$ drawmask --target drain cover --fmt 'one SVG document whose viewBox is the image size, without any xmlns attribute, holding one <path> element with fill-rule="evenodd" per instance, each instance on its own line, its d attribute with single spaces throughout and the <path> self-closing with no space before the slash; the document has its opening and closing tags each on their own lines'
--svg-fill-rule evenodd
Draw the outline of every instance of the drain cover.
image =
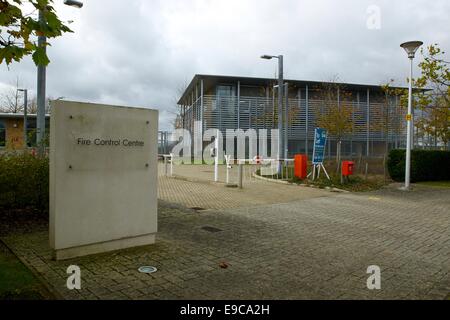
<svg viewBox="0 0 450 320">
<path fill-rule="evenodd" d="M 222 232 L 223 230 L 213 227 L 208 226 L 204 226 L 203 228 L 202 226 L 202 229 L 208 232 L 215 233 Z"/>
<path fill-rule="evenodd" d="M 207 209 L 200 207 L 193 207 L 189 209 L 191 209 L 197 211 L 204 211 Z"/>
<path fill-rule="evenodd" d="M 150 274 L 157 272 L 157 268 L 156 267 L 148 266 L 145 266 L 141 267 L 137 270 L 141 273 L 145 273 Z"/>
</svg>

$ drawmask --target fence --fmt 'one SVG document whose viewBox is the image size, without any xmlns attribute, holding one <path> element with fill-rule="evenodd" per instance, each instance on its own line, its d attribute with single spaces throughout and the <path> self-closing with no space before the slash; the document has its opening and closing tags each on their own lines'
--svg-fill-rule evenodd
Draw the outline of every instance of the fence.
<svg viewBox="0 0 450 320">
<path fill-rule="evenodd" d="M 272 159 L 233 159 L 226 157 L 224 162 L 219 165 L 184 165 L 174 163 L 172 155 L 161 155 L 160 158 L 158 174 L 161 177 L 177 177 L 188 180 L 214 182 L 222 183 L 229 187 L 243 187 L 248 186 L 254 183 L 260 183 L 264 180 L 271 180 L 292 181 L 295 179 L 294 174 L 294 159 L 282 159 L 281 161 Z M 355 162 L 354 175 L 367 180 L 374 179 L 389 179 L 386 165 L 387 157 L 367 157 L 361 156 L 353 159 L 345 157 L 341 160 L 352 160 Z M 323 163 L 330 176 L 340 176 L 339 168 L 335 160 L 327 160 Z M 309 171 L 312 172 L 312 164 L 309 164 Z M 279 162 L 282 170 L 278 171 Z"/>
<path fill-rule="evenodd" d="M 405 111 L 396 100 L 391 99 L 388 103 L 368 102 L 358 98 L 357 101 L 347 102 L 352 112 L 351 116 L 353 125 L 352 133 L 345 137 L 342 153 L 351 156 L 362 154 L 366 156 L 383 153 L 386 141 L 389 149 L 402 147 L 406 140 L 406 129 L 404 119 Z M 203 98 L 203 113 L 199 100 L 191 105 L 184 115 L 184 127 L 193 133 L 195 121 L 203 121 L 203 129 L 216 128 L 224 132 L 228 129 L 274 129 L 278 127 L 277 108 L 274 98 L 241 96 L 239 100 L 235 97 L 222 97 L 206 94 Z M 314 130 L 317 126 L 317 115 L 320 110 L 330 107 L 330 102 L 319 99 L 298 99 L 290 98 L 288 104 L 288 133 L 290 156 L 300 152 L 311 155 L 314 137 Z M 334 155 L 334 145 L 335 137 L 330 135 L 327 158 Z"/>
<path fill-rule="evenodd" d="M 236 184 L 240 187 L 242 187 L 243 183 L 261 181 L 260 177 L 275 180 L 292 180 L 294 177 L 294 159 L 283 159 L 279 160 L 271 159 L 231 159 L 226 157 L 226 183 L 230 185 Z M 237 177 L 236 175 L 236 171 L 237 169 Z"/>
<path fill-rule="evenodd" d="M 225 157 L 225 161 L 219 165 L 190 165 L 176 164 L 173 160 L 173 155 L 160 155 L 158 166 L 158 177 L 180 177 L 213 182 L 222 182 L 229 186 L 235 186 L 242 187 L 243 184 L 257 182 L 261 181 L 260 176 L 277 180 L 289 180 L 293 179 L 293 173 L 294 159 L 281 160 L 281 170 L 278 174 L 278 166 L 279 160 L 265 159 L 266 160 L 250 159 L 232 159 L 229 157 Z"/>
<path fill-rule="evenodd" d="M 159 160 L 158 165 L 158 176 L 162 176 L 171 177 L 174 175 L 174 170 L 173 155 L 171 154 L 168 154 L 164 155 L 160 155 L 158 156 Z"/>
</svg>

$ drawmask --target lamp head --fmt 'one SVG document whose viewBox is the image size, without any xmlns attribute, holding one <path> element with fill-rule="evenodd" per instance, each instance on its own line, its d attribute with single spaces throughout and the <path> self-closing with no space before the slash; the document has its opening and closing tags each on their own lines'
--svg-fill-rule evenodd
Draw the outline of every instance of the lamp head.
<svg viewBox="0 0 450 320">
<path fill-rule="evenodd" d="M 79 8 L 79 9 L 83 7 L 83 3 L 79 1 L 73 0 L 64 0 L 64 4 L 70 6 L 77 8 Z"/>
<path fill-rule="evenodd" d="M 409 41 L 411 42 L 406 42 L 400 45 L 407 53 L 409 58 L 412 59 L 415 57 L 415 54 L 419 47 L 423 45 L 423 42 L 419 41 Z"/>
<path fill-rule="evenodd" d="M 274 57 L 269 55 L 268 55 L 265 55 L 261 56 L 261 59 L 265 59 L 270 60 Z"/>
</svg>

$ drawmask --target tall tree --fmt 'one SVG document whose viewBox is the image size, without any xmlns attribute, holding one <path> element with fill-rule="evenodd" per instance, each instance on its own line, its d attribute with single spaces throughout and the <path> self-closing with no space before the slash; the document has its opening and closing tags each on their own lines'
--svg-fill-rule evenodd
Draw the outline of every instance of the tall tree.
<svg viewBox="0 0 450 320">
<path fill-rule="evenodd" d="M 67 32 L 72 32 L 58 17 L 53 6 L 53 0 L 0 0 L 0 64 L 4 62 L 8 65 L 14 61 L 18 62 L 25 56 L 31 55 L 36 65 L 46 65 L 50 62 L 44 48 L 50 43 L 39 46 L 37 40 L 37 36 L 44 36 L 49 39 L 58 37 Z M 24 13 L 26 3 L 29 3 L 34 10 L 32 13 Z M 36 12 L 43 11 L 43 23 L 36 18 Z"/>
<path fill-rule="evenodd" d="M 421 50 L 423 60 L 419 65 L 421 72 L 419 79 L 412 79 L 413 85 L 415 89 L 413 103 L 413 107 L 415 111 L 420 111 L 419 116 L 415 120 L 414 125 L 422 138 L 422 142 L 425 148 L 425 136 L 433 137 L 435 147 L 438 147 L 438 141 L 448 147 L 450 139 L 450 62 L 444 59 L 445 52 L 441 50 L 437 43 Z M 382 87 L 386 93 L 391 96 L 399 96 L 402 107 L 407 108 L 408 93 L 406 89 L 395 89 L 391 88 L 392 81 Z"/>
<path fill-rule="evenodd" d="M 0 92 L 0 112 L 9 113 L 18 113 L 23 111 L 23 100 L 22 95 L 18 92 L 19 84 L 19 78 L 16 78 L 16 81 L 12 85 L 5 89 Z"/>
<path fill-rule="evenodd" d="M 416 87 L 422 89 L 432 89 L 419 91 L 418 100 L 418 106 L 424 115 L 419 123 L 423 130 L 434 137 L 435 145 L 439 139 L 448 149 L 450 140 L 450 62 L 444 59 L 445 52 L 440 48 L 438 44 L 433 44 L 422 50 L 423 60 L 419 65 L 421 69 L 421 76 L 415 82 Z"/>
<path fill-rule="evenodd" d="M 176 88 L 175 94 L 172 101 L 173 106 L 175 106 L 176 110 L 174 111 L 169 110 L 168 112 L 174 117 L 171 122 L 171 125 L 172 123 L 174 129 L 179 129 L 184 127 L 186 119 L 184 119 L 185 115 L 183 114 L 184 110 L 179 104 L 178 106 L 178 101 L 182 96 L 186 90 L 188 86 L 188 84 L 187 80 L 183 80 L 185 81 L 179 83 Z"/>
<path fill-rule="evenodd" d="M 374 110 L 380 114 L 375 120 L 371 122 L 371 131 L 380 132 L 386 137 L 385 152 L 387 156 L 389 145 L 388 137 L 390 133 L 396 136 L 400 136 L 405 128 L 405 123 L 403 115 L 406 113 L 408 102 L 408 90 L 404 88 L 393 87 L 394 83 L 392 78 L 387 84 L 380 85 L 385 97 L 381 108 Z"/>
<path fill-rule="evenodd" d="M 351 92 L 346 91 L 344 87 L 336 82 L 335 81 L 322 85 L 320 92 L 323 98 L 323 102 L 322 107 L 316 110 L 316 121 L 318 126 L 327 130 L 330 136 L 336 140 L 337 148 L 336 160 L 337 162 L 337 167 L 336 171 L 339 172 L 341 159 L 341 148 L 343 139 L 348 135 L 352 133 L 354 128 L 353 123 L 353 109 L 351 99 Z"/>
</svg>

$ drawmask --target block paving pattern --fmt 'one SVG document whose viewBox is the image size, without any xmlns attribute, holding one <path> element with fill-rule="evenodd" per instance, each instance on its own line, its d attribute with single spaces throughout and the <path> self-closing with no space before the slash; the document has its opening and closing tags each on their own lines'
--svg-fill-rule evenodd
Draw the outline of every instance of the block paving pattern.
<svg viewBox="0 0 450 320">
<path fill-rule="evenodd" d="M 409 194 L 392 188 L 361 194 L 331 194 L 286 202 L 272 200 L 272 204 L 245 203 L 202 211 L 191 210 L 185 207 L 199 204 L 187 196 L 196 194 L 195 188 L 214 193 L 217 197 L 206 204 L 228 197 L 232 203 L 236 197 L 227 194 L 231 191 L 223 187 L 177 180 L 161 183 L 164 188 L 177 188 L 171 192 L 185 193 L 176 201 L 186 206 L 160 201 L 159 231 L 155 245 L 59 262 L 51 260 L 47 231 L 43 229 L 3 238 L 4 243 L 62 299 L 271 299 L 450 299 L 450 189 L 418 188 Z M 69 291 L 66 287 L 68 265 L 78 265 L 82 271 L 82 291 Z M 382 271 L 382 289 L 373 291 L 366 289 L 367 269 L 371 265 L 379 265 Z M 159 271 L 152 275 L 141 274 L 136 270 L 143 265 L 155 265 Z M 207 232 L 204 227 L 218 228 L 220 232 Z M 226 269 L 219 268 L 222 261 L 230 266 Z M 303 192 L 304 188 L 298 188 L 296 192 Z"/>
<path fill-rule="evenodd" d="M 328 191 L 305 187 L 266 182 L 252 177 L 253 170 L 255 169 L 247 166 L 244 170 L 244 189 L 232 188 L 225 188 L 225 182 L 226 172 L 224 166 L 220 166 L 219 183 L 213 183 L 214 173 L 212 166 L 200 165 L 194 165 L 174 166 L 174 177 L 166 177 L 164 174 L 164 166 L 160 164 L 159 177 L 158 198 L 167 202 L 176 203 L 184 206 L 188 208 L 223 209 L 253 206 L 287 202 L 304 199 L 332 196 L 333 194 Z M 231 173 L 230 183 L 236 182 L 237 170 L 235 166 Z"/>
</svg>

